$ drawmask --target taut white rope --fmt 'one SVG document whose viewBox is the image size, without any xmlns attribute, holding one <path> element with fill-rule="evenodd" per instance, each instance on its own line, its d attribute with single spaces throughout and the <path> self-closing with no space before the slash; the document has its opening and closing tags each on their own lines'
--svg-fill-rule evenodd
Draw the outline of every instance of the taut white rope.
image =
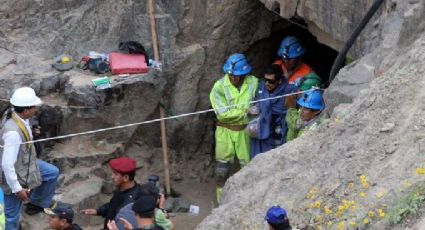
<svg viewBox="0 0 425 230">
<path fill-rule="evenodd" d="M 105 128 L 76 133 L 46 138 L 34 140 L 26 142 L 22 142 L 21 144 L 27 144 L 31 143 L 44 142 L 52 140 L 56 140 L 85 135 L 108 131 L 113 130 L 120 129 L 147 124 L 158 122 L 162 120 L 168 120 L 191 116 L 196 115 L 212 112 L 214 112 L 214 109 L 209 109 L 188 113 L 182 114 L 166 117 L 161 119 L 161 118 L 140 122 L 133 123 L 122 125 Z M 256 100 L 251 102 L 228 106 L 222 108 L 231 108 L 243 105 L 249 104 L 253 104 L 264 101 L 276 99 L 300 94 L 311 91 L 318 90 L 323 90 L 314 88 L 309 90 L 296 92 L 277 96 L 263 99 Z M 0 145 L 0 148 L 3 148 L 7 145 Z"/>
</svg>

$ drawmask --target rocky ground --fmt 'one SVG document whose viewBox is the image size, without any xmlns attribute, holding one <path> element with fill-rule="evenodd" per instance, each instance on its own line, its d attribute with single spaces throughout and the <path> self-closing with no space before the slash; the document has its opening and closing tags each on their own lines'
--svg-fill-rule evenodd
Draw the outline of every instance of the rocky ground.
<svg viewBox="0 0 425 230">
<path fill-rule="evenodd" d="M 368 0 L 339 1 L 335 0 L 314 1 L 300 0 L 283 1 L 223 0 L 213 2 L 190 0 L 179 1 L 157 0 L 155 6 L 160 54 L 164 71 L 125 77 L 112 77 L 113 88 L 102 91 L 95 91 L 90 81 L 98 76 L 75 69 L 64 73 L 53 70 L 50 65 L 55 55 L 69 52 L 77 61 L 90 50 L 103 52 L 116 51 L 119 41 L 134 40 L 142 42 L 150 54 L 152 49 L 145 1 L 121 0 L 19 1 L 5 0 L 0 6 L 0 108 L 4 108 L 13 90 L 24 85 L 33 87 L 45 102 L 38 120 L 48 137 L 125 124 L 158 118 L 159 99 L 164 98 L 165 106 L 173 115 L 210 108 L 208 94 L 214 81 L 221 76 L 221 65 L 227 56 L 234 52 L 245 52 L 272 33 L 273 23 L 284 18 L 303 19 L 318 41 L 339 50 L 372 2 Z M 223 204 L 197 228 L 202 229 L 223 229 L 241 225 L 246 229 L 263 229 L 262 215 L 270 204 L 280 203 L 289 209 L 294 223 L 302 227 L 317 225 L 314 220 L 324 210 L 309 208 L 313 201 L 334 209 L 345 199 L 359 203 L 358 210 L 340 217 L 323 215 L 322 221 L 333 220 L 335 227 L 342 218 L 359 222 L 370 208 L 382 208 L 389 217 L 392 209 L 411 210 L 410 206 L 398 206 L 406 203 L 402 196 L 408 193 L 416 206 L 420 205 L 422 195 L 414 192 L 424 179 L 415 170 L 422 167 L 422 114 L 423 58 L 424 5 L 422 1 L 391 0 L 384 3 L 355 44 L 349 55 L 354 62 L 344 68 L 327 91 L 328 115 L 335 114 L 319 131 L 260 157 L 238 174 L 231 178 L 226 186 Z M 128 155 L 135 157 L 139 164 L 137 181 L 144 182 L 149 174 L 162 174 L 159 123 L 45 143 L 45 154 L 41 157 L 59 166 L 61 173 L 57 198 L 73 204 L 76 211 L 82 208 L 96 206 L 105 201 L 111 191 L 107 161 L 117 156 Z M 173 188 L 191 203 L 201 205 L 201 214 L 195 217 L 179 214 L 175 217 L 178 229 L 193 229 L 212 209 L 214 126 L 213 113 L 167 122 Z M 269 49 L 257 49 L 249 55 L 251 63 L 259 68 L 269 64 L 267 56 L 273 51 Z M 33 217 L 23 216 L 23 229 L 41 229 L 45 228 L 44 215 Z M 420 213 L 400 221 L 398 228 L 422 226 Z M 87 228 L 97 229 L 101 221 L 97 218 L 78 217 L 77 221 Z M 388 228 L 388 222 L 375 217 L 371 219 L 374 228 Z M 359 181 L 359 175 L 365 175 L 370 186 L 364 190 Z M 312 189 L 315 199 L 305 199 L 306 193 Z M 360 192 L 366 192 L 363 198 L 355 196 Z M 347 185 L 353 190 L 345 192 Z"/>
<path fill-rule="evenodd" d="M 336 106 L 332 116 L 317 131 L 260 156 L 252 161 L 248 166 L 228 180 L 224 189 L 223 203 L 199 225 L 197 229 L 226 229 L 238 226 L 242 229 L 267 229 L 263 217 L 268 207 L 279 204 L 287 209 L 292 223 L 302 229 L 422 229 L 423 225 L 424 177 L 423 134 L 425 130 L 425 108 L 423 102 L 425 95 L 422 89 L 425 85 L 424 77 L 425 45 L 423 21 L 418 19 L 424 15 L 424 2 L 411 1 L 405 4 L 397 2 L 397 15 L 401 28 L 394 25 L 395 18 L 390 17 L 391 24 L 384 25 L 384 30 L 388 33 L 383 35 L 381 44 L 367 55 L 346 67 L 326 91 L 327 100 L 332 107 L 342 94 L 353 103 Z M 416 23 L 415 31 L 420 34 L 406 34 L 402 31 L 413 29 L 409 23 Z M 412 39 L 410 44 L 406 44 L 404 39 Z M 364 84 L 368 79 L 372 79 L 371 83 Z"/>
</svg>

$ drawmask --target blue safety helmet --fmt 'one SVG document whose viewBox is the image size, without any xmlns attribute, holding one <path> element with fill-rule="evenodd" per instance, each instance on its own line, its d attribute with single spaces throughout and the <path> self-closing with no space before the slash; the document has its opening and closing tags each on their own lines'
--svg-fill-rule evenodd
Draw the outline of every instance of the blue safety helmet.
<svg viewBox="0 0 425 230">
<path fill-rule="evenodd" d="M 299 106 L 310 109 L 314 110 L 318 110 L 322 111 L 325 107 L 325 104 L 322 96 L 322 92 L 319 90 L 313 90 L 315 91 L 310 91 L 303 93 L 301 97 L 297 102 Z"/>
<path fill-rule="evenodd" d="M 279 206 L 272 206 L 267 212 L 265 219 L 269 224 L 281 224 L 286 222 L 287 220 L 287 211 Z"/>
<path fill-rule="evenodd" d="M 283 40 L 282 41 L 277 53 L 280 58 L 285 59 L 293 59 L 301 57 L 305 52 L 304 48 L 298 40 L 298 39 L 292 36 L 288 36 Z"/>
<path fill-rule="evenodd" d="M 250 73 L 252 69 L 252 67 L 248 62 L 244 54 L 236 53 L 230 56 L 227 60 L 223 66 L 223 69 L 225 73 L 230 74 L 234 76 L 242 76 L 246 75 Z"/>
</svg>

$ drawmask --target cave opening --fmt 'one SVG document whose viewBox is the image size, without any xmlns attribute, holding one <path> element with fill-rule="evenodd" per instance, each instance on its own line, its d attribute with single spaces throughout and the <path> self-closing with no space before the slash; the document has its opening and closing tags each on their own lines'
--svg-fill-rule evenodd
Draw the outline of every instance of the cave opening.
<svg viewBox="0 0 425 230">
<path fill-rule="evenodd" d="M 295 36 L 302 44 L 306 48 L 306 52 L 301 59 L 312 68 L 321 78 L 325 88 L 329 86 L 329 75 L 333 64 L 338 54 L 338 52 L 330 47 L 319 42 L 316 36 L 315 36 L 309 31 L 306 22 L 301 18 L 292 18 L 289 20 L 282 18 L 273 22 L 272 23 L 270 36 L 254 43 L 246 52 L 247 56 L 254 68 L 253 74 L 258 77 L 262 77 L 264 69 L 269 65 L 280 58 L 277 54 L 281 41 L 288 36 Z M 277 7 L 275 11 L 279 10 Z"/>
</svg>

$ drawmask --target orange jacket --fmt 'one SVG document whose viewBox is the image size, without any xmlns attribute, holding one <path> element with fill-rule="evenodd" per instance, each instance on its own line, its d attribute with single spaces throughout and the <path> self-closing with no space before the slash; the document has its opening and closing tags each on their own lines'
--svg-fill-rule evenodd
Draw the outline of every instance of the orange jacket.
<svg viewBox="0 0 425 230">
<path fill-rule="evenodd" d="M 307 65 L 308 64 L 302 63 L 301 64 L 297 70 L 291 74 L 288 78 L 288 82 L 291 84 L 292 84 L 299 78 L 303 78 L 308 74 L 312 72 L 313 72 L 312 68 Z M 277 60 L 272 64 L 280 65 L 285 76 L 286 70 L 286 68 L 282 60 Z"/>
</svg>

